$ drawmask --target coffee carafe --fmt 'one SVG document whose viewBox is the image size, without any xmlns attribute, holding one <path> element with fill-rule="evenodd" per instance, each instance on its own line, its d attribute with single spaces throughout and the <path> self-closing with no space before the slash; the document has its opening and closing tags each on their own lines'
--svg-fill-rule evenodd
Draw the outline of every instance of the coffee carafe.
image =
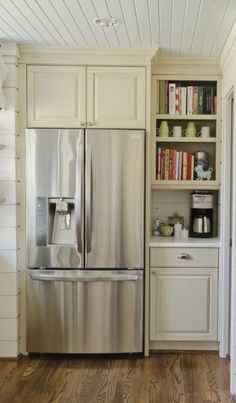
<svg viewBox="0 0 236 403">
<path fill-rule="evenodd" d="M 209 193 L 201 192 L 193 192 L 192 195 L 192 204 L 190 212 L 190 227 L 189 236 L 199 238 L 208 238 L 213 236 L 213 195 Z"/>
</svg>

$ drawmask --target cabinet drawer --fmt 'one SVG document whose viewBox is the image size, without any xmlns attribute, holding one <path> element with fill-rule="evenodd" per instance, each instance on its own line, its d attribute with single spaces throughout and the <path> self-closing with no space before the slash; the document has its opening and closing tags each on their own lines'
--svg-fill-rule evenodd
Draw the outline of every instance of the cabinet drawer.
<svg viewBox="0 0 236 403">
<path fill-rule="evenodd" d="M 150 248 L 150 261 L 151 267 L 183 267 L 218 267 L 218 248 Z"/>
</svg>

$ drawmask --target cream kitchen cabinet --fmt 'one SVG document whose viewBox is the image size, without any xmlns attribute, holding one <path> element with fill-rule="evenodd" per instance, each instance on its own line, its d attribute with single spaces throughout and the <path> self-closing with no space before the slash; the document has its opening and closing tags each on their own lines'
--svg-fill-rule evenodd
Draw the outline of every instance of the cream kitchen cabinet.
<svg viewBox="0 0 236 403">
<path fill-rule="evenodd" d="M 42 127 L 51 128 L 55 127 L 68 128 L 82 127 L 85 126 L 86 116 L 86 67 L 58 66 L 29 66 L 27 72 L 27 87 L 28 91 L 27 95 L 28 113 L 28 127 Z"/>
<path fill-rule="evenodd" d="M 218 248 L 151 248 L 150 299 L 150 341 L 217 341 L 217 314 L 218 252 Z M 160 259 L 157 256 L 159 251 Z"/>
<path fill-rule="evenodd" d="M 88 67 L 87 72 L 87 116 L 88 126 L 92 125 L 96 127 L 119 128 L 145 128 L 145 68 L 141 67 Z"/>
<path fill-rule="evenodd" d="M 145 67 L 86 67 L 58 66 L 28 66 L 28 127 L 60 127 L 65 128 L 84 127 L 107 128 L 145 128 Z"/>
</svg>

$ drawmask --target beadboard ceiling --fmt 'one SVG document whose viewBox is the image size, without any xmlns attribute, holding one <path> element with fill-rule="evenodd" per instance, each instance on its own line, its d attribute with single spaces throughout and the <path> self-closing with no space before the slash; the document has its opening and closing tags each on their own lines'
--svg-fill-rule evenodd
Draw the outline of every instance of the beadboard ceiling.
<svg viewBox="0 0 236 403">
<path fill-rule="evenodd" d="M 84 48 L 159 48 L 161 54 L 167 56 L 219 56 L 236 18 L 236 0 L 0 0 L 0 42 L 12 41 L 21 44 L 62 46 L 76 46 Z M 97 17 L 109 17 L 109 15 L 121 19 L 121 24 L 114 28 L 102 28 L 94 25 L 93 19 Z"/>
</svg>

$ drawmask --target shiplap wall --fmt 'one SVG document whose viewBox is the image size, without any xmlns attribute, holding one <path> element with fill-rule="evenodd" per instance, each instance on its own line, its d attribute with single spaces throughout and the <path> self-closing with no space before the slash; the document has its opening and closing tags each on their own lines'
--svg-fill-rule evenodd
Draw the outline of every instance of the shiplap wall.
<svg viewBox="0 0 236 403">
<path fill-rule="evenodd" d="M 16 357 L 18 354 L 20 319 L 20 299 L 19 276 L 17 261 L 17 231 L 20 224 L 18 221 L 17 184 L 17 142 L 19 131 L 18 123 L 19 119 L 18 91 L 18 80 L 17 49 L 16 45 L 3 45 L 1 51 L 3 58 L 8 68 L 8 74 L 4 84 L 4 91 L 7 101 L 7 108 L 0 110 L 0 144 L 4 147 L 0 149 L 0 357 Z"/>
</svg>

